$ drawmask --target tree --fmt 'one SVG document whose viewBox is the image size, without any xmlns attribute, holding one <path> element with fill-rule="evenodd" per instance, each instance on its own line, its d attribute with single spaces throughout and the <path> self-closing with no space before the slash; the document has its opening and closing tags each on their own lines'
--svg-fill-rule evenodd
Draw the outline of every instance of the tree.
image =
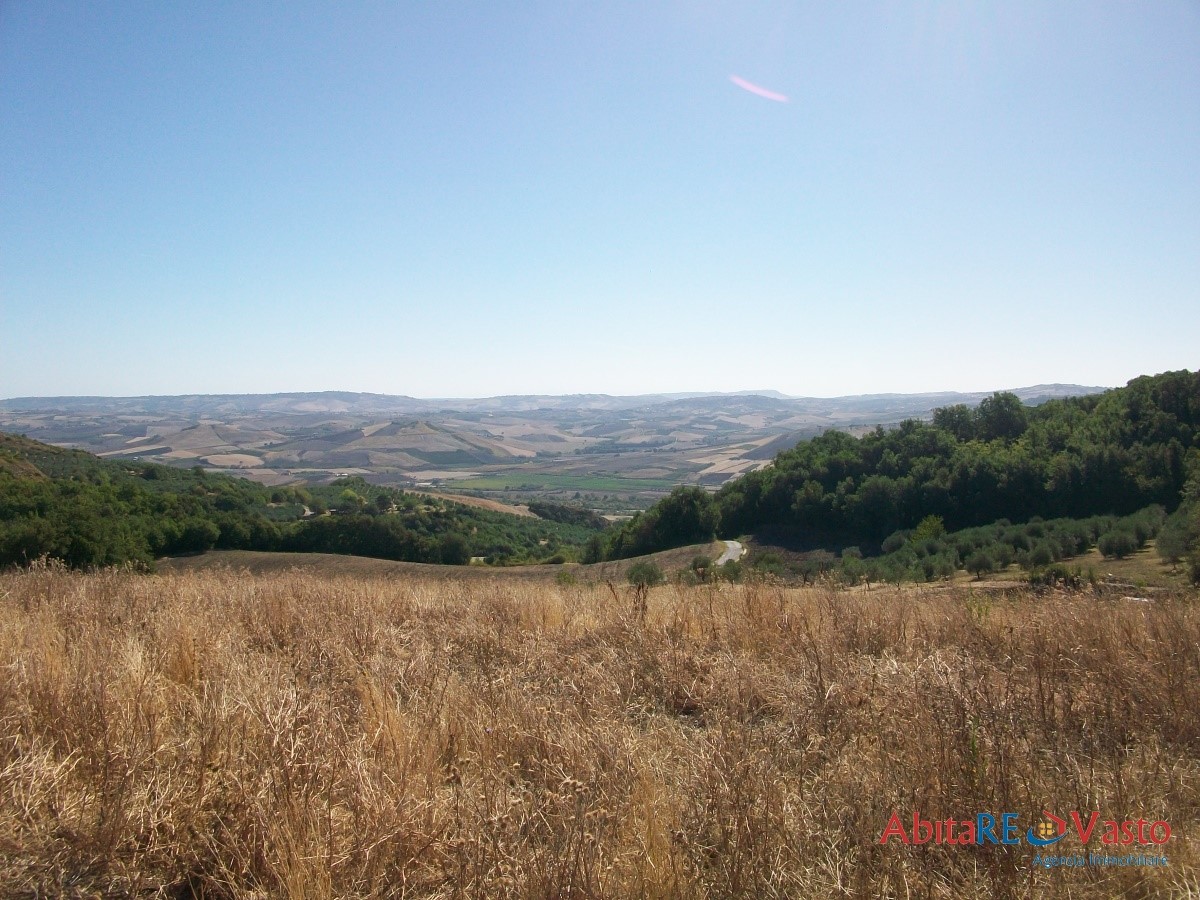
<svg viewBox="0 0 1200 900">
<path fill-rule="evenodd" d="M 1121 530 L 1113 530 L 1102 536 L 1098 542 L 1098 548 L 1104 557 L 1122 559 L 1134 553 L 1138 548 L 1136 537 L 1131 533 Z"/>
<path fill-rule="evenodd" d="M 1166 521 L 1159 532 L 1156 541 L 1156 549 L 1160 557 L 1174 565 L 1182 561 L 1193 547 L 1200 543 L 1200 507 L 1185 503 L 1172 515 Z"/>
<path fill-rule="evenodd" d="M 844 583 L 851 586 L 856 584 L 868 575 L 868 570 L 860 555 L 847 555 L 844 551 L 841 563 L 841 573 Z"/>
<path fill-rule="evenodd" d="M 937 540 L 945 534 L 945 529 L 942 517 L 937 515 L 929 515 L 921 520 L 912 536 L 912 543 L 918 544 L 926 540 Z"/>
<path fill-rule="evenodd" d="M 1055 556 L 1051 548 L 1047 542 L 1043 541 L 1037 544 L 1030 552 L 1027 558 L 1027 561 L 1030 568 L 1037 568 L 1049 565 L 1054 561 Z"/>
<path fill-rule="evenodd" d="M 340 493 L 337 511 L 348 514 L 356 513 L 363 509 L 366 505 L 366 499 L 355 491 L 347 487 Z"/>
<path fill-rule="evenodd" d="M 661 569 L 655 562 L 644 560 L 632 564 L 627 572 L 627 581 L 636 587 L 649 587 L 663 583 L 665 578 Z"/>
<path fill-rule="evenodd" d="M 469 565 L 471 557 L 467 542 L 460 534 L 449 533 L 442 536 L 439 542 L 439 556 L 442 563 L 448 565 Z"/>
<path fill-rule="evenodd" d="M 998 392 L 982 401 L 976 413 L 976 435 L 984 440 L 1007 439 L 1015 439 L 1025 432 L 1028 426 L 1028 417 L 1026 409 L 1016 395 L 1008 392 Z"/>
<path fill-rule="evenodd" d="M 699 487 L 678 487 L 652 508 L 636 516 L 615 533 L 608 548 L 608 558 L 624 558 L 641 555 L 694 543 L 710 541 L 715 535 L 719 522 L 719 512 L 711 494 Z"/>
<path fill-rule="evenodd" d="M 954 435 L 958 441 L 967 441 L 975 438 L 975 418 L 970 408 L 963 404 L 956 404 L 951 406 L 935 409 L 933 415 L 933 426 L 943 429 Z"/>
<path fill-rule="evenodd" d="M 996 566 L 992 556 L 983 550 L 978 550 L 970 556 L 966 564 L 966 568 L 968 572 L 975 574 L 977 578 L 981 578 L 983 574 L 991 573 L 995 570 Z"/>
</svg>

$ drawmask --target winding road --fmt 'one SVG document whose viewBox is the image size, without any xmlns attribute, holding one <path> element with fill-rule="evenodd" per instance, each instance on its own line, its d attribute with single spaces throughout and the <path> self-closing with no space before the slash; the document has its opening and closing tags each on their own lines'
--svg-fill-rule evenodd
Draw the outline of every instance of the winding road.
<svg viewBox="0 0 1200 900">
<path fill-rule="evenodd" d="M 745 554 L 746 550 L 738 541 L 729 540 L 725 540 L 726 550 L 716 561 L 715 566 L 722 566 L 729 562 L 738 560 Z"/>
</svg>

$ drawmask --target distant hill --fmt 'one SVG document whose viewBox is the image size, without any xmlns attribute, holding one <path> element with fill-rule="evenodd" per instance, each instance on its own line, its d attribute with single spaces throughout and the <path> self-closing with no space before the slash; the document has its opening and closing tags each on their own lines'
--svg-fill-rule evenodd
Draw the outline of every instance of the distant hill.
<svg viewBox="0 0 1200 900">
<path fill-rule="evenodd" d="M 148 462 L 227 473 L 271 486 L 328 482 L 345 475 L 360 475 L 375 483 L 482 492 L 491 499 L 520 504 L 535 499 L 574 503 L 584 497 L 594 511 L 624 515 L 646 507 L 680 483 L 715 488 L 763 466 L 780 450 L 833 428 L 860 434 L 879 425 L 891 427 L 908 418 L 928 419 L 937 406 L 980 403 L 985 393 L 885 394 L 831 398 L 793 398 L 765 389 L 757 392 L 608 395 L 525 395 L 470 399 L 420 399 L 403 395 L 339 392 L 185 396 L 16 398 L 0 402 L 0 430 L 24 434 L 48 444 L 85 450 L 107 459 Z M 1041 385 L 1017 391 L 1026 402 L 1042 402 L 1049 396 L 1086 393 L 1096 389 L 1069 385 Z"/>
<path fill-rule="evenodd" d="M 632 395 L 583 394 L 565 395 L 508 395 L 484 398 L 444 398 L 420 399 L 411 396 L 337 391 L 261 394 L 174 395 L 119 397 L 87 396 L 21 397 L 0 400 L 0 412 L 15 413 L 55 412 L 65 414 L 145 415 L 224 419 L 257 414 L 284 414 L 305 415 L 335 413 L 369 416 L 414 416 L 437 412 L 527 412 L 533 410 L 590 410 L 611 411 L 644 408 L 690 401 L 714 408 L 744 398 L 759 398 L 803 411 L 829 415 L 844 411 L 869 411 L 873 415 L 921 414 L 943 405 L 979 402 L 992 392 L 943 392 L 910 394 L 888 393 L 821 398 L 789 396 L 773 390 L 727 392 L 696 392 Z M 1026 402 L 1104 392 L 1104 387 L 1054 384 L 1011 389 Z"/>
</svg>

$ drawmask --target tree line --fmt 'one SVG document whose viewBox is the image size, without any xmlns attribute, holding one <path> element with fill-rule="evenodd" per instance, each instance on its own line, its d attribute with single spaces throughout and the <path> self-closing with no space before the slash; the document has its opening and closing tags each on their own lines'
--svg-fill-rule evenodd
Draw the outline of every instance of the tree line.
<svg viewBox="0 0 1200 900">
<path fill-rule="evenodd" d="M 880 554 L 888 537 L 933 516 L 950 532 L 987 525 L 998 520 L 1081 519 L 1097 516 L 1127 516 L 1155 504 L 1172 515 L 1164 525 L 1170 540 L 1194 550 L 1196 502 L 1184 502 L 1187 486 L 1200 480 L 1200 374 L 1184 370 L 1134 379 L 1127 386 L 1096 395 L 1051 401 L 1028 408 L 1012 393 L 995 393 L 974 409 L 959 404 L 935 411 L 932 422 L 909 420 L 892 429 L 878 428 L 859 439 L 840 431 L 829 431 L 777 455 L 770 466 L 739 477 L 711 495 L 698 488 L 684 488 L 589 546 L 590 555 L 602 558 L 632 556 L 724 535 L 752 534 L 802 549 L 858 547 L 868 556 Z"/>
<path fill-rule="evenodd" d="M 360 478 L 340 479 L 331 484 L 271 488 L 199 468 L 179 469 L 162 465 L 101 460 L 87 453 L 51 447 L 12 435 L 0 435 L 0 565 L 23 565 L 43 557 L 56 558 L 75 568 L 89 568 L 130 563 L 151 569 L 156 558 L 222 549 L 341 553 L 426 563 L 467 564 L 474 555 L 498 564 L 576 559 L 595 525 L 518 517 L 370 484 Z"/>
</svg>

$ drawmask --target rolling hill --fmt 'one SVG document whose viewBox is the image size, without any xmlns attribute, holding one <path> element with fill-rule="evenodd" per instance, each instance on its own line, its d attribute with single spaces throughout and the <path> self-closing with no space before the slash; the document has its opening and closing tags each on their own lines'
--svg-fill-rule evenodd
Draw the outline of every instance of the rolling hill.
<svg viewBox="0 0 1200 900">
<path fill-rule="evenodd" d="M 859 434 L 909 417 L 927 418 L 938 405 L 980 402 L 986 394 L 890 394 L 834 398 L 796 398 L 765 390 L 759 393 L 702 394 L 515 396 L 474 399 L 420 400 L 409 396 L 335 392 L 290 394 L 104 398 L 100 397 L 17 398 L 0 402 L 0 429 L 23 433 L 46 443 L 84 449 L 104 457 L 223 471 L 270 485 L 330 481 L 340 475 L 359 475 L 379 484 L 436 486 L 443 490 L 471 490 L 496 499 L 521 502 L 538 497 L 562 500 L 585 494 L 594 508 L 613 513 L 631 512 L 651 504 L 675 484 L 695 484 L 714 488 L 767 464 L 777 451 L 833 428 Z M 1018 390 L 1029 401 L 1099 390 L 1071 385 L 1042 385 Z"/>
</svg>

